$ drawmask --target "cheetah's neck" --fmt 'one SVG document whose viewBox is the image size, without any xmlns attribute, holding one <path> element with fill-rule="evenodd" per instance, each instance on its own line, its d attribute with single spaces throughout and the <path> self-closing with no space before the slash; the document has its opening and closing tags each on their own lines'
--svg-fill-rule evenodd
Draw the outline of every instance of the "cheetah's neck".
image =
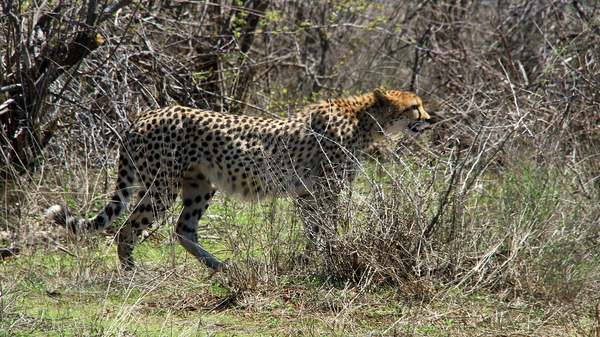
<svg viewBox="0 0 600 337">
<path fill-rule="evenodd" d="M 347 135 L 353 135 L 357 138 L 355 144 L 358 149 L 362 149 L 366 148 L 383 135 L 380 131 L 384 122 L 381 108 L 373 94 L 366 94 L 361 96 L 326 100 L 307 106 L 297 114 L 291 117 L 291 119 L 311 126 L 311 129 L 318 132 L 327 125 L 335 125 L 337 121 L 341 118 L 345 120 L 343 132 Z"/>
</svg>

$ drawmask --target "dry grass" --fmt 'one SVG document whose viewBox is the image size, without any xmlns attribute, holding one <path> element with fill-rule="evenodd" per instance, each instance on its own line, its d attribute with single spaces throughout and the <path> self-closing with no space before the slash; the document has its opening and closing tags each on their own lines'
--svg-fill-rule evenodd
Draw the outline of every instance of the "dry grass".
<svg viewBox="0 0 600 337">
<path fill-rule="evenodd" d="M 327 335 L 600 335 L 600 130 L 598 5 L 549 0 L 545 1 L 467 2 L 272 2 L 252 35 L 233 31 L 208 39 L 219 24 L 231 23 L 231 7 L 209 7 L 185 2 L 155 3 L 153 7 L 127 8 L 100 27 L 106 43 L 83 61 L 80 76 L 56 80 L 38 125 L 57 119 L 57 130 L 34 171 L 3 181 L 0 214 L 0 246 L 21 248 L 19 254 L 0 263 L 0 335 Z M 221 195 L 208 211 L 213 217 L 201 221 L 201 243 L 232 266 L 227 273 L 212 275 L 178 246 L 170 226 L 178 215 L 176 206 L 134 253 L 140 268 L 136 274 L 122 274 L 117 267 L 112 232 L 97 238 L 73 239 L 42 222 L 43 209 L 59 202 L 81 215 L 93 215 L 110 196 L 114 178 L 119 133 L 144 109 L 175 103 L 255 115 L 287 116 L 306 103 L 320 97 L 369 91 L 376 87 L 416 90 L 426 101 L 433 117 L 433 126 L 417 139 L 387 139 L 366 156 L 363 173 L 341 198 L 340 236 L 329 240 L 325 252 L 305 261 L 301 220 L 287 199 L 276 200 L 249 206 Z M 255 36 L 249 51 L 240 53 L 244 36 Z"/>
<path fill-rule="evenodd" d="M 78 252 L 83 245 L 66 244 L 67 251 L 79 254 L 75 259 L 64 251 L 50 250 L 28 251 L 17 259 L 4 262 L 3 268 L 11 278 L 3 277 L 3 332 L 16 335 L 118 335 L 122 336 L 223 334 L 346 335 L 462 335 L 489 334 L 571 335 L 589 333 L 592 322 L 576 310 L 578 304 L 566 305 L 545 300 L 488 293 L 467 295 L 458 288 L 432 287 L 429 292 L 412 293 L 402 287 L 388 286 L 366 289 L 350 282 L 333 287 L 329 284 L 289 273 L 240 291 L 233 285 L 241 277 L 218 274 L 211 278 L 190 259 L 187 263 L 183 252 L 177 252 L 177 266 L 171 266 L 169 253 L 149 262 L 148 258 L 165 247 L 165 242 L 148 243 L 140 248 L 148 267 L 135 274 L 122 274 L 117 270 L 109 240 L 102 239 L 87 244 Z"/>
</svg>

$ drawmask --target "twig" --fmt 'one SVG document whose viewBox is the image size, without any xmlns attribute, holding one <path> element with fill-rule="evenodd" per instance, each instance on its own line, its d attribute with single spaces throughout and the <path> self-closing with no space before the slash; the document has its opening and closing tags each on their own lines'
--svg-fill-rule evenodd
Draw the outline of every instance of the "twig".
<svg viewBox="0 0 600 337">
<path fill-rule="evenodd" d="M 475 173 L 475 174 L 467 184 L 463 191 L 462 190 L 463 195 L 469 190 L 472 185 L 477 179 L 479 175 L 480 174 L 485 170 L 491 161 L 495 156 L 504 146 L 506 142 L 514 133 L 517 130 L 518 126 L 515 126 L 511 132 L 505 137 L 501 143 L 492 154 L 486 161 Z"/>
<path fill-rule="evenodd" d="M 480 166 L 471 179 L 466 183 L 464 188 L 462 191 L 462 196 L 471 188 L 472 184 L 476 181 L 478 177 L 487 167 L 495 156 L 504 146 L 506 142 L 516 131 L 521 126 L 523 119 L 531 113 L 531 110 L 525 114 L 521 116 L 512 129 L 492 154 L 486 161 L 482 166 Z M 506 78 L 509 82 L 510 86 L 513 96 L 516 109 L 519 115 L 521 115 L 517 99 L 517 96 L 514 90 L 514 86 L 510 80 L 510 78 L 503 66 Z"/>
<path fill-rule="evenodd" d="M 600 301 L 599 301 L 596 306 L 595 309 L 596 331 L 596 336 L 599 337 L 600 337 Z"/>
<path fill-rule="evenodd" d="M 430 24 L 422 36 L 417 45 L 415 49 L 415 57 L 413 67 L 413 69 L 409 91 L 414 92 L 414 90 L 416 79 L 420 71 L 422 64 L 422 59 L 419 59 L 419 51 L 423 48 L 424 44 L 430 33 L 431 29 L 431 24 Z"/>
<path fill-rule="evenodd" d="M 133 1 L 131 0 L 118 0 L 118 1 L 109 6 L 104 9 L 102 14 L 100 18 L 98 19 L 97 24 L 98 24 L 106 20 L 107 20 L 120 9 L 128 5 Z"/>
<path fill-rule="evenodd" d="M 127 35 L 126 33 L 128 32 L 131 25 L 134 20 L 135 22 L 135 17 L 138 11 L 139 7 L 140 6 L 136 6 L 134 12 L 131 16 L 131 20 L 128 23 L 124 30 L 124 32 L 116 46 L 115 45 L 112 51 L 108 57 L 98 64 L 98 66 L 91 70 L 84 73 L 80 73 L 77 75 L 88 75 L 94 73 L 106 64 L 115 54 L 125 39 Z"/>
<path fill-rule="evenodd" d="M 556 57 L 560 59 L 565 67 L 575 73 L 581 73 L 576 69 L 574 69 L 562 55 L 548 39 L 545 34 L 537 24 L 534 20 L 533 22 L 539 32 L 544 38 L 544 39 L 553 51 L 555 53 Z M 582 75 L 579 77 L 584 80 L 587 84 L 598 90 L 600 90 L 600 85 L 597 84 L 596 81 L 591 80 Z"/>
<path fill-rule="evenodd" d="M 585 22 L 590 28 L 593 33 L 597 35 L 600 35 L 600 28 L 596 23 L 595 25 L 581 8 L 579 4 L 579 1 L 575 0 L 572 3 L 578 14 Z"/>
<path fill-rule="evenodd" d="M 510 64 L 512 68 L 515 73 L 518 73 L 516 69 L 514 60 L 513 59 L 512 54 L 509 47 L 509 44 L 505 36 L 499 28 L 494 25 L 492 25 L 493 27 L 500 36 L 502 40 L 505 47 L 506 51 Z"/>
<path fill-rule="evenodd" d="M 13 0 L 9 0 L 3 8 L 4 13 L 8 16 L 13 23 L 13 25 L 17 28 L 19 35 L 20 37 L 21 35 L 21 25 L 19 20 L 16 15 L 12 12 L 13 2 Z"/>
<path fill-rule="evenodd" d="M 448 198 L 455 184 L 457 179 L 460 175 L 465 163 L 463 162 L 459 164 L 460 156 L 461 151 L 457 151 L 457 156 L 455 162 L 455 167 L 449 184 L 445 194 L 443 198 L 441 198 L 437 213 L 432 219 L 422 235 L 428 240 L 433 230 L 435 225 L 442 214 L 443 214 L 445 206 L 448 202 Z"/>
<path fill-rule="evenodd" d="M 88 10 L 86 19 L 86 23 L 89 28 L 94 27 L 95 22 L 97 17 L 96 8 L 97 10 L 97 4 L 96 0 L 89 0 L 88 5 Z"/>
<path fill-rule="evenodd" d="M 0 87 L 0 92 L 9 92 L 17 90 L 22 89 L 23 85 L 24 84 L 12 84 L 14 85 L 9 85 L 4 87 Z"/>
</svg>

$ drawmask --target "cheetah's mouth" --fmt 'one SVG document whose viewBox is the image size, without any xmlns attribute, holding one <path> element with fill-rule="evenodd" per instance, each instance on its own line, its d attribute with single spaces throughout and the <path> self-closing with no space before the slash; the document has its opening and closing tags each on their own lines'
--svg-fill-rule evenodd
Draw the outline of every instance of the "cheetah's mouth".
<svg viewBox="0 0 600 337">
<path fill-rule="evenodd" d="M 413 123 L 407 125 L 410 132 L 416 135 L 418 135 L 420 132 L 422 123 L 419 121 L 417 121 Z"/>
</svg>

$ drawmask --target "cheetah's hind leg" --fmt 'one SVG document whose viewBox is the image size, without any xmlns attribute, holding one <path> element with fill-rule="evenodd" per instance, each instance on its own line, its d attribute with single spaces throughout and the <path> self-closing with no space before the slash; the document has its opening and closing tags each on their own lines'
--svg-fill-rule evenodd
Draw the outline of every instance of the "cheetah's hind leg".
<svg viewBox="0 0 600 337">
<path fill-rule="evenodd" d="M 182 192 L 183 208 L 177 223 L 175 232 L 180 243 L 187 251 L 208 267 L 217 270 L 222 268 L 222 263 L 216 259 L 199 244 L 198 239 L 198 222 L 201 217 L 209 206 L 209 202 L 215 191 L 207 177 L 201 172 L 200 165 L 191 165 L 186 172 L 182 180 Z"/>
</svg>

